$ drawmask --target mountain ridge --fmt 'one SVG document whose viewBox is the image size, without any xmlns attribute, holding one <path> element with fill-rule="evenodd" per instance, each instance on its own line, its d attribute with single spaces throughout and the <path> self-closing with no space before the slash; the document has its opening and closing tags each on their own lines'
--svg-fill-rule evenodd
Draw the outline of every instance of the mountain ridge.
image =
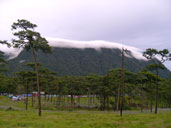
<svg viewBox="0 0 171 128">
<path fill-rule="evenodd" d="M 146 65 L 150 63 L 142 54 L 142 50 L 135 47 L 124 45 L 119 43 L 103 41 L 104 40 L 88 41 L 79 41 L 62 39 L 54 38 L 47 38 L 48 41 L 53 50 L 53 54 L 45 54 L 41 52 L 37 52 L 37 60 L 46 67 L 49 68 L 54 71 L 58 72 L 61 76 L 68 75 L 86 75 L 90 73 L 94 73 L 96 74 L 103 75 L 107 73 L 110 69 L 115 68 L 120 68 L 121 66 L 121 52 L 122 48 L 126 49 L 128 50 L 126 54 L 125 55 L 125 68 L 133 72 L 138 72 L 143 69 Z M 28 67 L 24 66 L 25 63 L 34 61 L 32 59 L 31 53 L 21 49 L 13 49 L 12 47 L 11 51 L 6 50 L 6 55 L 9 65 L 8 64 L 9 70 L 9 74 L 13 74 L 11 73 L 22 70 L 28 70 Z M 167 70 L 163 71 L 161 70 L 160 76 L 167 77 L 171 71 Z"/>
<path fill-rule="evenodd" d="M 115 49 L 121 49 L 123 48 L 128 50 L 131 51 L 132 55 L 133 56 L 138 59 L 142 59 L 145 60 L 147 59 L 143 56 L 142 55 L 142 50 L 132 46 L 128 46 L 120 43 L 112 42 L 101 40 L 85 41 L 68 40 L 64 39 L 54 38 L 47 38 L 48 41 L 50 46 L 60 48 L 68 48 L 83 49 L 81 50 L 88 48 L 92 48 L 100 52 L 100 51 L 102 48 Z M 23 49 L 6 48 L 5 52 L 4 49 L 2 50 L 8 57 L 9 55 L 9 59 L 13 59 L 13 58 L 17 57 L 22 50 Z"/>
<path fill-rule="evenodd" d="M 60 76 L 72 75 L 76 76 L 83 75 L 83 76 L 88 74 L 91 73 L 102 75 L 106 74 L 110 69 L 116 68 L 120 68 L 121 66 L 121 50 L 119 49 L 115 49 L 101 48 L 101 51 L 98 51 L 92 48 L 79 49 L 77 48 L 60 48 L 52 47 L 53 53 L 51 54 L 46 54 L 39 51 L 37 53 L 37 61 L 42 64 L 46 67 L 53 71 L 56 71 Z M 8 66 L 11 73 L 22 70 L 28 70 L 28 67 L 25 66 L 26 63 L 34 61 L 32 59 L 32 57 L 31 52 L 28 52 L 24 50 L 15 58 L 10 60 L 8 60 L 9 65 Z M 125 68 L 133 72 L 138 72 L 144 68 L 147 64 L 150 64 L 150 62 L 145 60 L 139 59 L 133 58 L 135 57 L 126 56 L 125 59 Z M 171 73 L 167 70 L 163 71 L 161 71 L 160 74 L 162 77 L 166 77 Z"/>
</svg>

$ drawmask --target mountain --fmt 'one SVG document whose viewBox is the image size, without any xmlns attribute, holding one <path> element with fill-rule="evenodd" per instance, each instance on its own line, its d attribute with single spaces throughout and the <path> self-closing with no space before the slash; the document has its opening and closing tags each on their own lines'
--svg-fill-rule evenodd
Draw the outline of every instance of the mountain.
<svg viewBox="0 0 171 128">
<path fill-rule="evenodd" d="M 110 69 L 121 67 L 121 49 L 117 48 L 100 48 L 102 49 L 86 48 L 82 49 L 76 48 L 70 48 L 54 47 L 52 48 L 53 52 L 52 54 L 45 54 L 39 51 L 36 55 L 37 55 L 37 61 L 53 71 L 57 72 L 58 74 L 63 76 L 68 75 L 86 75 L 90 73 L 94 73 L 96 74 L 103 75 L 107 73 Z M 21 70 L 26 70 L 29 68 L 25 66 L 26 63 L 34 61 L 33 60 L 33 59 L 30 51 L 26 52 L 28 51 L 22 50 L 18 56 L 12 59 L 8 60 L 8 65 L 10 74 Z M 137 56 L 135 59 L 133 52 L 129 51 L 126 56 L 125 59 L 125 68 L 128 69 L 133 72 L 138 72 L 142 69 L 148 64 L 151 63 L 145 59 L 141 58 L 140 56 L 139 60 Z M 165 71 L 160 71 L 160 76 L 164 77 L 168 76 L 170 72 L 167 70 L 163 70 Z"/>
<path fill-rule="evenodd" d="M 121 50 L 122 48 L 127 49 L 127 52 L 125 56 L 125 68 L 128 69 L 133 72 L 138 72 L 143 69 L 146 65 L 151 63 L 146 58 L 142 56 L 142 50 L 139 49 L 134 47 L 124 45 L 119 43 L 103 41 L 79 41 L 69 40 L 54 38 L 47 38 L 47 39 L 49 43 L 52 47 L 53 53 L 51 54 L 45 54 L 39 51 L 36 53 L 37 57 L 37 61 L 43 65 L 44 66 L 58 73 L 58 74 L 63 76 L 68 75 L 86 75 L 90 73 L 94 73 L 96 74 L 103 75 L 107 73 L 110 69 L 117 68 L 121 67 Z M 11 49 L 5 48 L 7 49 L 2 49 L 0 50 L 5 50 L 6 57 L 8 61 L 8 68 L 9 70 L 8 75 L 10 75 L 15 72 L 23 70 L 29 70 L 27 69 L 29 68 L 24 65 L 29 62 L 33 62 L 33 59 L 31 53 L 21 49 L 17 49 L 9 48 Z M 161 70 L 160 72 L 160 76 L 164 77 L 168 77 L 171 71 L 167 70 Z"/>
</svg>

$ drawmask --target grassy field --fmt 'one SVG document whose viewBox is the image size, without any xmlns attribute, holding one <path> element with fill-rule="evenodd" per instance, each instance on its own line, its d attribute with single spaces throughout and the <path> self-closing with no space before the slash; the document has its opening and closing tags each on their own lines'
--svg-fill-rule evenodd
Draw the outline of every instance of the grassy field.
<svg viewBox="0 0 171 128">
<path fill-rule="evenodd" d="M 152 113 L 147 112 L 141 113 L 138 111 L 124 111 L 123 117 L 120 117 L 118 113 L 111 111 L 90 111 L 86 110 L 82 111 L 79 110 L 75 111 L 59 111 L 43 110 L 42 117 L 38 117 L 38 114 L 36 109 L 31 109 L 31 107 L 27 110 L 28 111 L 24 110 L 25 106 L 23 101 L 12 101 L 5 97 L 0 97 L 0 128 L 171 128 L 171 111 L 161 111 L 156 115 Z M 9 106 L 13 107 L 11 108 L 13 109 L 9 109 Z M 16 108 L 21 108 L 17 110 Z"/>
<path fill-rule="evenodd" d="M 56 112 L 50 111 L 44 111 L 42 117 L 38 117 L 37 112 L 32 110 L 31 111 L 17 110 L 0 110 L 0 127 L 3 128 L 24 128 L 22 127 L 31 128 L 171 128 L 171 112 L 163 112 L 156 115 L 154 114 L 124 114 L 123 117 L 120 117 L 119 114 L 112 112 L 106 112 L 92 111 L 94 112 L 82 111 L 73 112 L 65 111 Z"/>
</svg>

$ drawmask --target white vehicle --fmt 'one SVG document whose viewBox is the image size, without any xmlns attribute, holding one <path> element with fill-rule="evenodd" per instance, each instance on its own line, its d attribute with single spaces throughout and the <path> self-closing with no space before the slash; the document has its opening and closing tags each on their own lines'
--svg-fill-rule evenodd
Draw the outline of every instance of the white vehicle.
<svg viewBox="0 0 171 128">
<path fill-rule="evenodd" d="M 18 100 L 18 96 L 14 96 L 13 95 L 12 100 Z"/>
<path fill-rule="evenodd" d="M 14 96 L 13 95 L 12 100 L 17 101 L 23 100 L 24 98 L 20 96 Z"/>
</svg>

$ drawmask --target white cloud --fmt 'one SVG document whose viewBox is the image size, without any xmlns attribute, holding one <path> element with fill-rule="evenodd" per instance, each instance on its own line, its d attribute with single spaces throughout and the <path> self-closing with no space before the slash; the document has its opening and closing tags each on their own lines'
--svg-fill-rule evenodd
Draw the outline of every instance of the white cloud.
<svg viewBox="0 0 171 128">
<path fill-rule="evenodd" d="M 101 48 L 116 49 L 121 49 L 123 48 L 128 50 L 132 52 L 132 56 L 137 59 L 147 60 L 146 59 L 146 58 L 142 56 L 142 50 L 141 50 L 137 48 L 125 45 L 119 43 L 103 41 L 104 40 L 88 41 L 78 41 L 62 39 L 54 38 L 47 38 L 47 41 L 48 39 L 50 45 L 54 47 L 67 48 L 75 48 L 82 49 L 89 48 L 93 48 L 97 50 L 100 50 Z M 128 55 L 126 55 L 129 57 L 132 57 Z"/>
<path fill-rule="evenodd" d="M 128 50 L 132 52 L 132 56 L 127 55 L 127 57 L 133 57 L 137 59 L 147 60 L 142 55 L 142 50 L 141 50 L 137 48 L 125 45 L 119 43 L 103 41 L 104 40 L 88 41 L 80 41 L 70 40 L 55 38 L 46 38 L 48 41 L 50 46 L 54 47 L 65 48 L 76 48 L 81 49 L 90 48 L 97 49 L 95 50 L 100 51 L 101 48 L 116 49 L 121 49 L 123 48 Z M 8 59 L 12 59 L 18 56 L 22 50 L 22 49 L 7 48 L 6 46 L 2 46 L 4 47 L 0 47 L 0 50 L 4 52 L 9 56 L 11 57 Z"/>
<path fill-rule="evenodd" d="M 8 48 L 7 46 L 0 44 L 0 51 L 4 52 L 5 56 L 6 55 L 10 57 L 7 59 L 12 59 L 18 56 L 22 50 L 23 49 L 18 49 L 14 48 L 10 47 L 12 48 Z"/>
</svg>

